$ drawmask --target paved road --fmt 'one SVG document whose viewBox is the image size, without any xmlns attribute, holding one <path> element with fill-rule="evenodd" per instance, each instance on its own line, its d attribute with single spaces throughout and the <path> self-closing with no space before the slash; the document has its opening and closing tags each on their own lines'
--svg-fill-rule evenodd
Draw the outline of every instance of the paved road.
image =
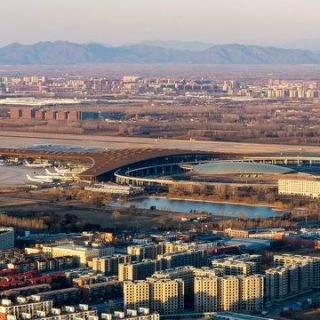
<svg viewBox="0 0 320 320">
<path fill-rule="evenodd" d="M 295 154 L 310 153 L 320 155 L 320 146 L 277 145 L 269 144 L 242 143 L 230 142 L 195 141 L 181 140 L 159 139 L 132 137 L 117 137 L 109 136 L 87 135 L 56 134 L 46 133 L 32 133 L 0 131 L 0 147 L 15 147 L 19 148 L 28 146 L 39 143 L 74 145 L 90 147 L 95 147 L 113 149 L 139 148 L 160 148 L 179 149 L 199 151 L 206 151 L 236 153 L 257 153 L 261 152 L 290 153 Z"/>
</svg>

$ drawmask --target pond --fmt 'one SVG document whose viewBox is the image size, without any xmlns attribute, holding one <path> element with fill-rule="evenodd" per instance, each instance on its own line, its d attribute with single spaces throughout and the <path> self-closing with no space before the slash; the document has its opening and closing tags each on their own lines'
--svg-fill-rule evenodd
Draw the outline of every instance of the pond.
<svg viewBox="0 0 320 320">
<path fill-rule="evenodd" d="M 150 197 L 129 200 L 125 202 L 115 201 L 109 204 L 112 206 L 117 207 L 129 207 L 133 206 L 137 208 L 146 209 L 154 208 L 160 210 L 187 213 L 194 211 L 197 212 L 206 212 L 213 215 L 226 216 L 239 217 L 240 214 L 248 218 L 252 218 L 259 217 L 263 218 L 277 216 L 281 215 L 281 212 L 273 210 L 271 207 L 239 204 L 219 203 L 215 203 L 203 201 L 186 200 L 162 198 Z"/>
</svg>

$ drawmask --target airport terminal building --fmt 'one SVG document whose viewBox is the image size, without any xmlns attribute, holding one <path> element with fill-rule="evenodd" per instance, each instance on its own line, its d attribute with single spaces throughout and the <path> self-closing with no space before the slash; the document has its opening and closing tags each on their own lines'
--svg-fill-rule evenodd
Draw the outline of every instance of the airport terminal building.
<svg viewBox="0 0 320 320">
<path fill-rule="evenodd" d="M 0 227 L 0 250 L 6 249 L 10 249 L 14 248 L 14 228 Z"/>
</svg>

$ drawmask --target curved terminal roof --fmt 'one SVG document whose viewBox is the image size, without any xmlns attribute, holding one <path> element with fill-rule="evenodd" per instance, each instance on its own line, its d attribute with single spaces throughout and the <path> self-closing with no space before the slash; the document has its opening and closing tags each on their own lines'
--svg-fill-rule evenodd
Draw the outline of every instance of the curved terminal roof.
<svg viewBox="0 0 320 320">
<path fill-rule="evenodd" d="M 219 153 L 196 151 L 197 152 L 183 150 L 150 148 L 137 148 L 118 150 L 96 151 L 91 151 L 75 152 L 34 150 L 24 149 L 0 148 L 0 155 L 23 157 L 36 157 L 55 160 L 59 159 L 68 160 L 75 160 L 86 164 L 89 168 L 80 174 L 80 179 L 88 181 L 93 181 L 95 177 L 111 172 L 120 168 L 125 167 L 140 162 L 150 160 L 157 158 L 184 155 L 200 155 L 211 154 L 217 156 Z"/>
<path fill-rule="evenodd" d="M 204 175 L 219 175 L 252 174 L 284 174 L 289 173 L 294 171 L 292 169 L 280 166 L 274 165 L 257 163 L 249 162 L 243 162 L 220 161 L 213 162 L 202 164 L 192 166 L 192 172 L 197 174 Z"/>
</svg>

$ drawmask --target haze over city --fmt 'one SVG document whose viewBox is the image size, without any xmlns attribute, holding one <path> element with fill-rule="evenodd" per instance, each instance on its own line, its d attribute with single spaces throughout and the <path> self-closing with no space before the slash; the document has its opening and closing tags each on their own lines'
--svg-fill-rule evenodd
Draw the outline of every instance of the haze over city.
<svg viewBox="0 0 320 320">
<path fill-rule="evenodd" d="M 298 0 L 223 0 L 198 0 L 196 4 L 191 0 L 163 0 L 159 1 L 151 0 L 67 0 L 43 1 L 33 0 L 27 1 L 11 0 L 1 6 L 0 17 L 1 34 L 0 39 L 0 45 L 3 46 L 14 42 L 33 43 L 40 41 L 66 40 L 79 43 L 94 42 L 115 45 L 139 42 L 147 40 L 171 40 L 198 41 L 215 44 L 237 43 L 266 46 L 271 45 L 283 47 L 316 49 L 320 49 L 319 38 L 316 31 L 320 29 L 320 22 L 318 15 L 320 8 L 320 2 L 316 0 L 307 0 L 302 2 Z"/>
</svg>

